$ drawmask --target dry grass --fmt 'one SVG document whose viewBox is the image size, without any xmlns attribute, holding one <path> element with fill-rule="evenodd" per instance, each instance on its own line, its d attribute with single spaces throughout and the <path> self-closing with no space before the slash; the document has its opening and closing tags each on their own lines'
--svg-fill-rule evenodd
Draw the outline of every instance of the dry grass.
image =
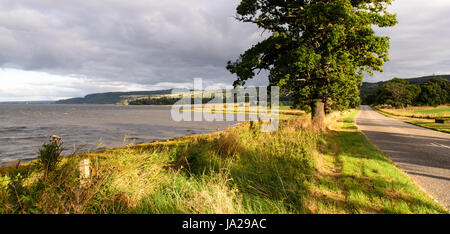
<svg viewBox="0 0 450 234">
<path fill-rule="evenodd" d="M 233 131 L 227 131 L 223 133 L 222 133 L 217 141 L 218 154 L 227 157 L 233 157 L 236 153 L 238 149 L 239 143 L 239 138 L 237 134 Z"/>
</svg>

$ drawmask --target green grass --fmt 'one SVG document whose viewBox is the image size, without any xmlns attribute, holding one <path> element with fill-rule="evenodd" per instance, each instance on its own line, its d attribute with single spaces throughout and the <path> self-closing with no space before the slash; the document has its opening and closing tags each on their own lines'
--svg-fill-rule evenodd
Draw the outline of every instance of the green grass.
<svg viewBox="0 0 450 234">
<path fill-rule="evenodd" d="M 426 110 L 418 110 L 412 111 L 413 113 L 428 114 L 443 114 L 447 112 L 450 112 L 450 107 L 444 107 L 442 108 L 437 108 Z"/>
<path fill-rule="evenodd" d="M 5 213 L 182 213 L 304 213 L 303 198 L 306 190 L 305 185 L 313 170 L 311 154 L 320 136 L 307 130 L 295 129 L 286 125 L 291 123 L 285 122 L 281 130 L 274 133 L 261 133 L 257 123 L 252 126 L 248 123 L 243 126 L 222 133 L 183 138 L 168 142 L 148 144 L 140 146 L 88 154 L 75 155 L 63 160 L 56 172 L 47 180 L 43 178 L 40 172 L 33 163 L 22 167 L 11 167 L 2 169 L 3 185 L 0 195 L 0 212 Z M 92 180 L 87 188 L 79 188 L 79 175 L 77 165 L 83 158 L 90 158 L 92 165 Z M 26 177 L 20 183 L 12 183 L 19 172 Z"/>
<path fill-rule="evenodd" d="M 291 110 L 292 108 L 292 106 L 279 106 L 279 109 L 282 110 Z"/>
<path fill-rule="evenodd" d="M 431 106 L 410 106 L 412 107 L 394 109 L 390 108 L 383 108 L 383 106 L 377 106 L 376 108 L 384 112 L 395 116 L 402 117 L 422 119 L 427 119 L 446 118 L 450 118 L 450 107 L 447 105 L 444 105 L 435 107 Z"/>
<path fill-rule="evenodd" d="M 434 120 L 417 120 L 416 119 L 407 121 L 409 123 L 418 126 L 446 133 L 450 133 L 450 123 L 446 123 L 442 124 L 438 123 L 435 123 Z"/>
<path fill-rule="evenodd" d="M 159 142 L 94 153 L 74 155 L 63 159 L 56 170 L 46 179 L 34 163 L 0 169 L 0 213 L 219 213 L 400 213 L 445 213 L 443 209 L 418 188 L 408 177 L 394 166 L 387 158 L 374 148 L 356 128 L 352 120 L 356 112 L 352 111 L 332 123 L 334 130 L 324 133 L 312 127 L 308 119 L 304 117 L 282 121 L 279 131 L 272 133 L 259 132 L 260 125 L 247 123 L 220 133 L 186 137 L 164 142 Z M 90 159 L 92 172 L 90 182 L 80 187 L 79 162 L 85 158 Z"/>
</svg>

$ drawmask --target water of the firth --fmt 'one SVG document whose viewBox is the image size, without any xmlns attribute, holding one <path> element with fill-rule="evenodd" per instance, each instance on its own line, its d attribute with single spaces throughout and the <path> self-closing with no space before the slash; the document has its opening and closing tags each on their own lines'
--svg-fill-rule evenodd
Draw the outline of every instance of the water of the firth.
<svg viewBox="0 0 450 234">
<path fill-rule="evenodd" d="M 224 129 L 237 122 L 176 122 L 171 119 L 170 107 L 129 106 L 107 105 L 68 105 L 46 104 L 0 104 L 0 166 L 19 160 L 35 159 L 39 148 L 52 135 L 57 135 L 63 138 L 65 142 L 64 146 L 65 150 L 64 154 L 69 154 L 75 151 L 80 152 L 92 151 L 107 148 L 120 147 L 135 141 L 136 144 L 166 139 L 188 135 L 206 133 Z"/>
</svg>

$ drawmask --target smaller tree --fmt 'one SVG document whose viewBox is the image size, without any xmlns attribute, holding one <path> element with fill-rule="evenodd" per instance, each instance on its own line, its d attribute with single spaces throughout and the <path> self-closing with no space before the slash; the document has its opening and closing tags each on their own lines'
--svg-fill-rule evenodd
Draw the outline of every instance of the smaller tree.
<svg viewBox="0 0 450 234">
<path fill-rule="evenodd" d="M 38 155 L 39 160 L 38 162 L 41 167 L 44 171 L 45 177 L 47 177 L 48 173 L 55 170 L 58 163 L 61 157 L 61 153 L 62 153 L 64 149 L 62 146 L 64 142 L 61 137 L 55 136 L 51 136 L 48 143 L 44 143 L 40 149 L 39 150 L 39 157 Z"/>
<path fill-rule="evenodd" d="M 409 105 L 412 105 L 414 100 L 417 96 L 421 89 L 417 86 L 411 85 L 408 81 L 401 79 L 396 78 L 392 80 L 385 83 L 381 85 L 377 92 L 376 99 L 376 104 L 385 104 L 390 105 L 396 108 L 400 108 L 405 107 Z"/>
</svg>

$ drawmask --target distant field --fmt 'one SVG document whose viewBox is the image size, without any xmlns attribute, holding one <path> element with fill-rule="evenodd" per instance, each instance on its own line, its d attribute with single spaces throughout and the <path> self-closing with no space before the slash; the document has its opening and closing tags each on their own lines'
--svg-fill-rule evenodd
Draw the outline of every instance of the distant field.
<svg viewBox="0 0 450 234">
<path fill-rule="evenodd" d="M 435 118 L 450 118 L 450 106 L 446 105 L 445 106 L 431 107 L 414 107 L 399 109 L 394 109 L 376 108 L 379 112 L 390 117 L 400 119 L 411 124 L 430 129 L 446 133 L 450 133 L 450 123 L 440 124 L 435 122 Z"/>
<path fill-rule="evenodd" d="M 413 111 L 413 113 L 430 114 L 437 114 L 448 115 L 450 112 L 450 107 L 446 106 L 448 107 L 437 108 L 421 110 L 417 110 Z"/>
<path fill-rule="evenodd" d="M 411 107 L 399 109 L 377 108 L 380 110 L 386 113 L 397 116 L 403 117 L 416 118 L 425 119 L 446 118 L 450 118 L 450 106 L 448 105 L 441 105 L 443 106 L 433 107 L 428 107 L 430 106 L 422 107 Z"/>
</svg>

